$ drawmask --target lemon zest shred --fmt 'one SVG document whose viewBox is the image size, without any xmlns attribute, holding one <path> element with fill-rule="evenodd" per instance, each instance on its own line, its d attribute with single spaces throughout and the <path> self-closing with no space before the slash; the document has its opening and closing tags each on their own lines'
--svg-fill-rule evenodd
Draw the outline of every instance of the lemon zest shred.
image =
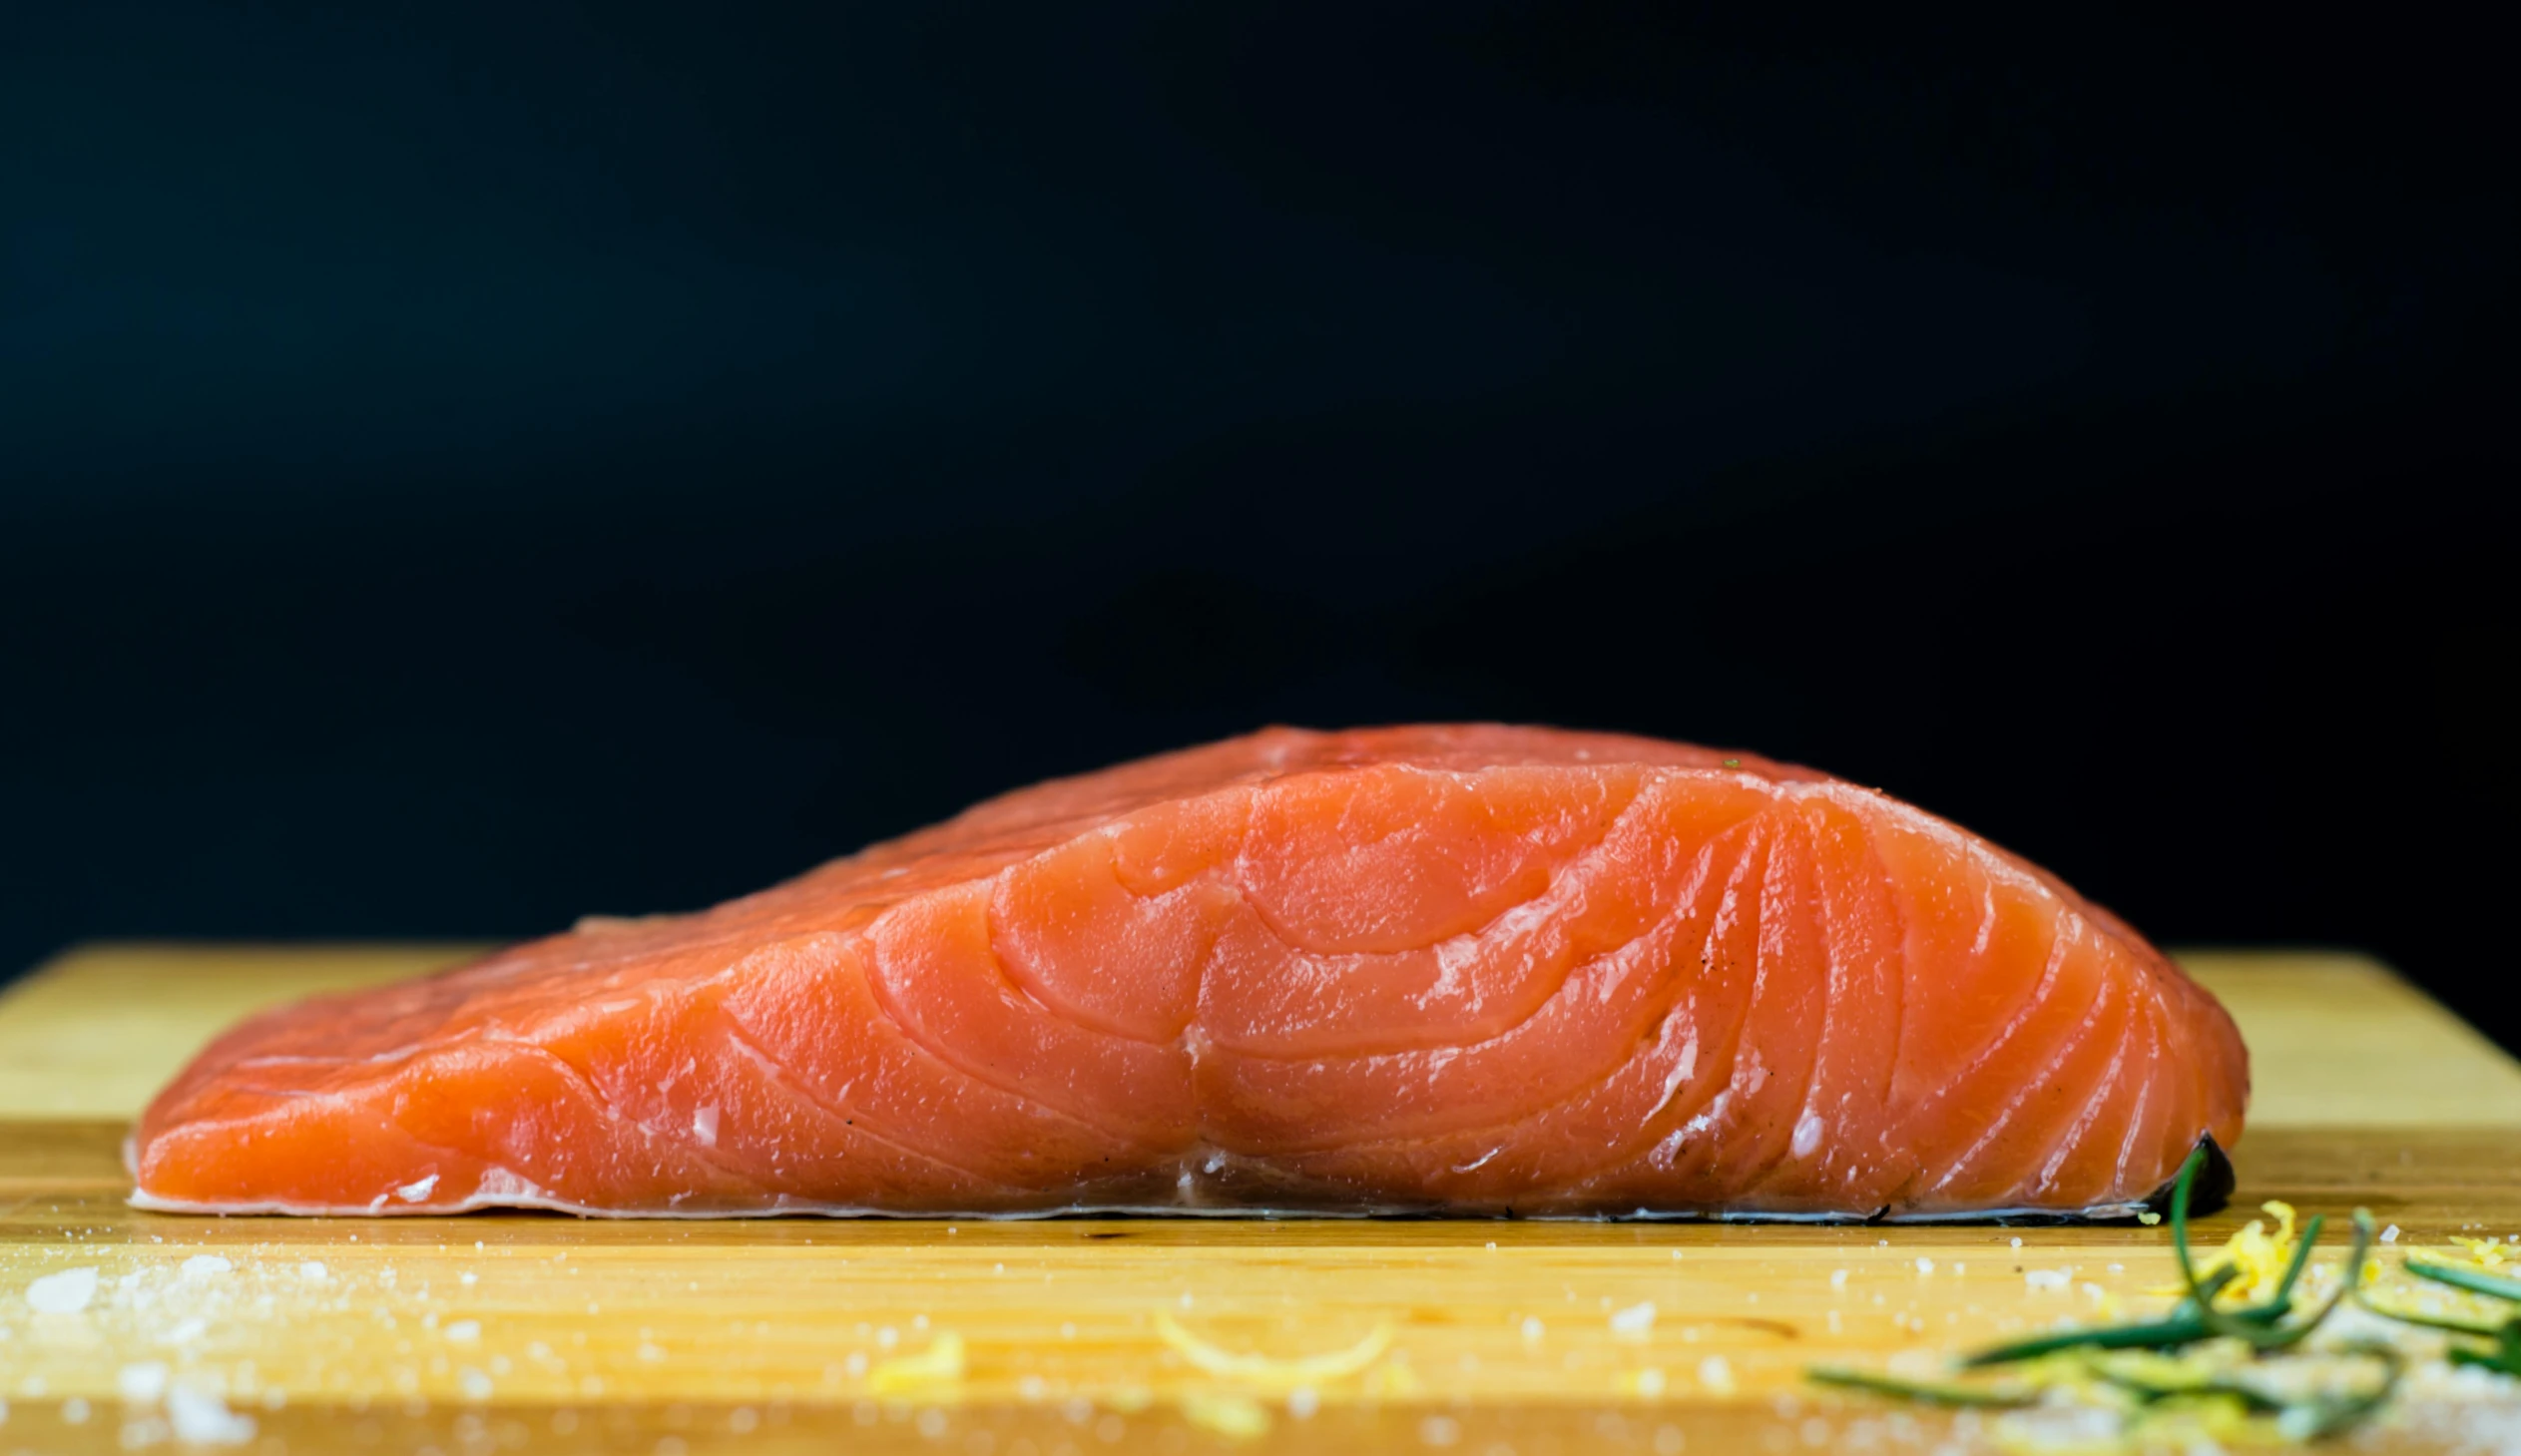
<svg viewBox="0 0 2521 1456">
<path fill-rule="evenodd" d="M 2220 1253 L 2200 1260 L 2196 1268 L 2201 1281 L 2228 1264 L 2238 1272 L 2225 1291 L 2225 1297 L 2244 1304 L 2272 1297 L 2297 1243 L 2296 1211 L 2286 1203 L 2270 1200 L 2261 1206 L 2276 1222 L 2271 1231 L 2262 1219 L 2253 1218 L 2229 1238 Z M 2177 1296 L 2187 1293 L 2185 1283 L 2148 1287 L 2147 1294 Z"/>
<path fill-rule="evenodd" d="M 1359 1372 L 1374 1364 L 1390 1347 L 1395 1332 L 1390 1319 L 1383 1320 L 1363 1338 L 1345 1349 L 1290 1359 L 1228 1350 L 1189 1331 L 1167 1310 L 1158 1310 L 1154 1325 L 1161 1340 L 1206 1374 L 1267 1391 L 1286 1391 L 1339 1379 Z"/>
<path fill-rule="evenodd" d="M 907 1391 L 959 1382 L 966 1372 L 966 1346 L 961 1334 L 949 1331 L 938 1334 L 921 1354 L 891 1357 L 879 1362 L 870 1372 L 867 1379 L 869 1389 L 878 1393 Z"/>
<path fill-rule="evenodd" d="M 1272 1425 L 1268 1413 L 1259 1402 L 1246 1395 L 1192 1391 L 1179 1396 L 1179 1404 L 1184 1416 L 1191 1424 L 1232 1440 L 1241 1441 L 1255 1440 L 1266 1434 Z"/>
<path fill-rule="evenodd" d="M 1421 1393 L 1421 1383 L 1404 1357 L 1396 1353 L 1392 1359 L 1374 1367 L 1366 1373 L 1361 1382 L 1363 1389 L 1370 1395 L 1397 1399 L 1413 1397 Z"/>
<path fill-rule="evenodd" d="M 2510 1250 L 2498 1240 L 2452 1235 L 2451 1241 L 2469 1250 L 2469 1258 L 2464 1260 L 2484 1269 L 2493 1270 L 2501 1268 L 2509 1261 Z"/>
</svg>

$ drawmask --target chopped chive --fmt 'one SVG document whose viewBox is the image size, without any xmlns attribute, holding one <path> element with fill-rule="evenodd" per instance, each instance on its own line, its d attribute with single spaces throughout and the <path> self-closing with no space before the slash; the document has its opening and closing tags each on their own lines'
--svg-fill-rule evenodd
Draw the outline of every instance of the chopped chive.
<svg viewBox="0 0 2521 1456">
<path fill-rule="evenodd" d="M 2454 1343 L 2445 1352 L 2452 1365 L 2480 1367 L 2521 1376 L 2521 1314 L 2515 1314 L 2499 1325 L 2393 1308 L 2379 1304 L 2358 1292 L 2358 1303 L 2371 1312 L 2402 1323 L 2483 1338 L 2495 1342 L 2485 1351 Z M 2453 1267 L 2408 1260 L 2404 1265 L 2411 1273 L 2472 1292 L 2495 1293 L 2495 1289 L 2478 1286 L 2501 1284 L 2508 1281 Z"/>
<path fill-rule="evenodd" d="M 2338 1283 L 2318 1309 L 2306 1319 L 2294 1325 L 2269 1328 L 2269 1338 L 2253 1340 L 2261 1350 L 2284 1347 L 2297 1342 L 2321 1325 L 2360 1284 L 2374 1234 L 2373 1220 L 2366 1210 L 2356 1209 L 2349 1219 L 2352 1234 L 2347 1258 L 2340 1271 Z M 2303 1248 L 2309 1247 L 2305 1238 Z"/>
<path fill-rule="evenodd" d="M 2314 1214 L 2304 1226 L 2297 1239 L 2295 1248 L 2274 1292 L 2268 1304 L 2288 1303 L 2291 1292 L 2307 1264 L 2309 1255 L 2324 1228 L 2325 1214 Z"/>
<path fill-rule="evenodd" d="M 2240 1339 L 2262 1352 L 2297 1344 L 2329 1316 L 2348 1292 L 2358 1286 L 2372 1235 L 2372 1221 L 2367 1212 L 2357 1209 L 2353 1218 L 2353 1241 L 2339 1286 L 2310 1318 L 2290 1325 L 2240 1317 L 2241 1312 L 2218 1310 L 2199 1279 L 2189 1246 L 2188 1213 L 2196 1175 L 2203 1161 L 2203 1149 L 2193 1152 L 2183 1166 L 2172 1195 L 2171 1217 L 2175 1257 L 2201 1323 L 2215 1334 Z M 2295 1257 L 2285 1276 L 2287 1290 L 2306 1256 L 2311 1240 L 2305 1236 L 2297 1247 Z M 2273 1299 L 2247 1312 L 2254 1314 L 2273 1307 Z"/>
<path fill-rule="evenodd" d="M 2376 1412 L 2392 1395 L 2403 1373 L 2404 1360 L 2396 1349 L 2380 1341 L 2356 1340 L 2339 1346 L 2340 1352 L 2355 1354 L 2378 1360 L 2383 1366 L 2383 1379 L 2372 1389 L 2346 1397 L 2319 1396 L 2292 1403 L 2278 1417 L 2278 1431 L 2293 1439 L 2310 1443 L 2341 1432 Z"/>
<path fill-rule="evenodd" d="M 2455 1345 L 2448 1350 L 2448 1357 L 2453 1364 L 2479 1367 L 2521 1377 L 2521 1318 L 2517 1318 L 2495 1332 L 2496 1345 L 2486 1351 Z"/>
<path fill-rule="evenodd" d="M 1974 1368 L 2025 1360 L 2069 1349 L 2173 1348 L 2203 1340 L 2213 1333 L 2195 1314 L 2192 1300 L 2163 1320 L 2057 1332 L 1994 1345 L 1962 1356 L 1961 1367 Z M 2238 1276 L 2238 1270 L 2228 1266 L 2216 1270 L 2199 1287 L 2211 1297 Z M 2258 1317 L 2255 1309 L 2238 1317 Z"/>
<path fill-rule="evenodd" d="M 2383 1304 L 2373 1299 L 2368 1291 L 2358 1288 L 2353 1296 L 2358 1304 L 2371 1313 L 2402 1323 L 2491 1339 L 2501 1338 L 2506 1330 L 2521 1323 L 2521 1314 L 2500 1325 L 2402 1309 Z"/>
<path fill-rule="evenodd" d="M 2238 1399 L 2253 1413 L 2273 1413 L 2286 1409 L 2286 1402 L 2246 1383 L 2221 1377 L 2209 1378 L 2186 1383 L 2164 1383 L 2154 1382 L 2096 1361 L 2089 1366 L 2096 1378 L 2138 1396 L 2148 1403 L 2176 1397 L 2225 1396 Z"/>
<path fill-rule="evenodd" d="M 2506 1300 L 2521 1301 L 2521 1281 L 2452 1266 L 2432 1263 L 2409 1257 L 2402 1265 L 2409 1274 L 2453 1287 Z"/>
<path fill-rule="evenodd" d="M 2453 1364 L 2477 1366 L 2521 1377 L 2521 1318 L 2517 1318 L 2496 1331 L 2496 1348 L 2483 1351 L 2454 1345 L 2448 1353 Z"/>
<path fill-rule="evenodd" d="M 2521 1369 L 2510 1363 L 2511 1353 L 2504 1350 L 2480 1350 L 2454 1345 L 2447 1349 L 2446 1358 L 2453 1366 L 2473 1366 L 2509 1374 L 2521 1374 Z"/>
<path fill-rule="evenodd" d="M 2369 1312 L 2401 1323 L 2488 1338 L 2499 1338 L 2506 1327 L 2398 1309 L 2380 1304 L 2358 1295 L 2357 1302 Z"/>
<path fill-rule="evenodd" d="M 2172 1240 L 2176 1260 L 2191 1301 L 2202 1310 L 2212 1309 L 2212 1295 L 2202 1291 L 2190 1248 L 2189 1227 L 2189 1213 L 2196 1177 L 2204 1162 L 2204 1149 L 2194 1149 L 2184 1162 L 2175 1181 L 2170 1210 Z"/>
<path fill-rule="evenodd" d="M 1839 1366 L 1814 1366 L 1806 1368 L 1805 1378 L 1813 1383 L 1889 1395 L 1943 1406 L 1989 1408 L 2023 1408 L 2038 1403 L 2037 1392 L 1974 1387 L 1945 1383 L 1912 1381 Z"/>
<path fill-rule="evenodd" d="M 2373 1220 L 2366 1210 L 2354 1211 L 2352 1243 L 2337 1287 L 2310 1317 L 2286 1324 L 2292 1297 L 2325 1224 L 2324 1215 L 2308 1219 L 2270 1297 L 2260 1304 L 2219 1309 L 2214 1302 L 2242 1277 L 2239 1265 L 2229 1260 L 2201 1277 L 2190 1244 L 2189 1214 L 2206 1148 L 2200 1147 L 2183 1163 L 2172 1192 L 2168 1218 L 2186 1297 L 2169 1315 L 2156 1321 L 2056 1332 L 1992 1346 L 1961 1357 L 1958 1367 L 1966 1371 L 2073 1350 L 2088 1352 L 2083 1364 L 2092 1377 L 2136 1397 L 2142 1404 L 2203 1399 L 2236 1401 L 2250 1416 L 2272 1417 L 2276 1434 L 2294 1441 L 2317 1441 L 2359 1423 L 2387 1402 L 2401 1380 L 2405 1362 L 2394 1348 L 2372 1341 L 2349 1341 L 2338 1351 L 2379 1361 L 2383 1368 L 2377 1385 L 2345 1396 L 2321 1395 L 2291 1401 L 2229 1374 L 2160 1381 L 2097 1358 L 2102 1350 L 2175 1349 L 2221 1335 L 2247 1344 L 2254 1358 L 2295 1345 L 2325 1321 L 2348 1295 L 2384 1316 L 2496 1340 L 2493 1350 L 2453 1347 L 2452 1361 L 2521 1374 L 2521 1313 L 2499 1328 L 2397 1312 L 2370 1304 L 2360 1288 L 2373 1237 Z M 1945 1406 L 2019 1408 L 2040 1403 L 2041 1389 L 1914 1381 L 1837 1366 L 1813 1366 L 1804 1372 L 1812 1382 Z M 2442 1266 L 2409 1264 L 2411 1272 L 2470 1290 L 2521 1300 L 2521 1283 Z"/>
</svg>

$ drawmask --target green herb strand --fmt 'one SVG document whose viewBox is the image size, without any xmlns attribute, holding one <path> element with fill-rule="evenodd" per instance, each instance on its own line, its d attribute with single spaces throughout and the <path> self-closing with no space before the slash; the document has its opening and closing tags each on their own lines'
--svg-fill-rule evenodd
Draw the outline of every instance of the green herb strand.
<svg viewBox="0 0 2521 1456">
<path fill-rule="evenodd" d="M 2492 1339 L 2499 1339 L 2509 1325 L 2500 1326 L 2400 1309 L 2380 1304 L 2359 1295 L 2356 1302 L 2375 1315 L 2406 1324 Z"/>
<path fill-rule="evenodd" d="M 2358 1340 L 2339 1345 L 2339 1351 L 2380 1361 L 2384 1376 L 2372 1389 L 2347 1396 L 2317 1396 L 2292 1404 L 2277 1416 L 2278 1430 L 2286 1436 L 2311 1443 L 2342 1432 L 2376 1412 L 2393 1394 L 2404 1371 L 2404 1359 L 2396 1349 L 2380 1341 Z"/>
<path fill-rule="evenodd" d="M 2226 1396 L 2239 1399 L 2251 1412 L 2265 1414 L 2278 1412 L 2286 1408 L 2286 1402 L 2246 1383 L 2221 1377 L 2211 1377 L 2183 1382 L 2157 1382 L 2097 1360 L 2089 1362 L 2092 1375 L 2108 1384 L 2136 1395 L 2149 1404 L 2177 1397 Z"/>
<path fill-rule="evenodd" d="M 2275 1291 L 2267 1304 L 2270 1306 L 2287 1303 L 2297 1280 L 2306 1267 L 2310 1253 L 2324 1230 L 2325 1214 L 2314 1214 L 2303 1227 L 2296 1241 L 2296 1245 Z"/>
<path fill-rule="evenodd" d="M 2173 1247 L 2187 1297 L 2163 1320 L 2060 1332 L 2007 1342 L 1969 1353 L 1957 1362 L 1961 1370 L 1977 1369 L 2073 1350 L 2086 1351 L 2084 1366 L 2094 1378 L 2134 1396 L 2145 1405 L 2200 1399 L 2236 1400 L 2249 1414 L 2273 1417 L 2277 1432 L 2294 1441 L 2313 1442 L 2343 1431 L 2378 1411 L 2397 1390 L 2405 1364 L 2396 1349 L 2375 1341 L 2352 1341 L 2338 1351 L 2380 1362 L 2382 1378 L 2366 1390 L 2290 1401 L 2227 1374 L 2164 1380 L 2112 1364 L 2100 1356 L 2108 1350 L 2175 1349 L 2218 1336 L 2240 1339 L 2256 1357 L 2295 1345 L 2323 1323 L 2349 1294 L 2370 1308 L 2359 1287 L 2373 1237 L 2373 1220 L 2365 1210 L 2354 1211 L 2352 1243 L 2338 1286 L 2310 1317 L 2289 1324 L 2282 1321 L 2326 1221 L 2317 1214 L 2306 1222 L 2271 1297 L 2257 1305 L 2219 1310 L 2214 1301 L 2242 1277 L 2237 1263 L 2230 1260 L 2201 1277 L 2191 1249 L 2189 1217 L 2196 1179 L 2206 1159 L 2203 1147 L 2184 1161 L 2174 1187 L 2169 1214 Z M 1837 1366 L 1814 1366 L 1804 1372 L 1815 1383 L 1947 1406 L 2016 1409 L 2040 1403 L 2040 1392 L 2013 1387 L 1914 1381 Z M 2386 1317 L 2494 1338 L 2494 1350 L 2454 1347 L 2452 1360 L 2521 1374 L 2521 1314 L 2497 1329 L 2373 1308 Z M 2521 1300 L 2521 1284 L 2441 1266 L 2409 1264 L 2411 1271 L 2471 1290 Z"/>
<path fill-rule="evenodd" d="M 2490 1340 L 2492 1344 L 2486 1349 L 2454 1343 L 2445 1351 L 2453 1365 L 2480 1367 L 2521 1377 L 2521 1313 L 2516 1313 L 2499 1325 L 2381 1305 L 2358 1290 L 2357 1301 L 2370 1312 L 2397 1322 Z M 2402 1266 L 2411 1274 L 2466 1291 L 2501 1298 L 2521 1299 L 2521 1285 L 2495 1276 L 2410 1258 Z"/>
<path fill-rule="evenodd" d="M 2006 1342 L 1969 1353 L 1960 1360 L 1961 1368 L 1976 1368 L 2025 1360 L 2072 1349 L 2171 1349 L 2198 1342 L 2213 1333 L 2195 1313 L 2194 1301 L 2186 1301 L 2172 1314 L 2160 1320 L 2063 1331 Z M 2213 1295 L 2238 1276 L 2238 1270 L 2228 1265 L 2213 1272 L 2199 1287 Z M 2283 1312 L 2282 1306 L 2271 1305 L 2239 1312 L 2236 1317 L 2272 1319 Z"/>
<path fill-rule="evenodd" d="M 2239 1267 L 2227 1262 L 2201 1278 L 2196 1274 L 2188 1246 L 2188 1216 L 2196 1177 L 2206 1161 L 2203 1149 L 2193 1151 L 2183 1165 L 2174 1190 L 2170 1222 L 2189 1297 L 2170 1315 L 2159 1321 L 2062 1332 L 2004 1343 L 1966 1355 L 1961 1362 L 1964 1369 L 2013 1362 L 2071 1349 L 2176 1348 L 2229 1332 L 2234 1325 L 2252 1326 L 2252 1333 L 2240 1336 L 2258 1348 L 2279 1348 L 2294 1342 L 2326 1316 L 2327 1309 L 2287 1338 L 2269 1328 L 2289 1311 L 2291 1293 L 2324 1226 L 2324 1215 L 2316 1215 L 2306 1224 L 2274 1294 L 2262 1304 L 2231 1310 L 2216 1310 L 2212 1300 L 2240 1275 Z"/>
<path fill-rule="evenodd" d="M 2037 1392 L 1988 1388 L 1976 1388 L 1957 1384 L 1911 1381 L 1841 1366 L 1814 1366 L 1806 1368 L 1805 1377 L 1813 1383 L 1895 1396 L 1924 1403 L 1954 1407 L 1991 1408 L 2023 1408 L 2038 1403 Z"/>
<path fill-rule="evenodd" d="M 2468 1291 L 2510 1301 L 2521 1302 L 2521 1282 L 2487 1273 L 2423 1261 L 2410 1257 L 2402 1262 L 2406 1272 L 2417 1277 Z"/>
<path fill-rule="evenodd" d="M 2352 1217 L 2353 1241 L 2339 1286 L 2312 1316 L 2292 1325 L 2242 1318 L 2235 1312 L 2216 1309 L 2198 1276 L 2189 1244 L 2188 1213 L 2196 1175 L 2203 1162 L 2202 1149 L 2186 1160 L 2173 1190 L 2171 1215 L 2175 1257 L 2199 1319 L 2214 1334 L 2239 1339 L 2262 1351 L 2283 1348 L 2299 1342 L 2320 1325 L 2359 1282 L 2372 1236 L 2372 1220 L 2366 1211 L 2357 1210 Z M 2299 1274 L 2316 1229 L 2307 1229 L 2284 1276 L 2286 1290 Z"/>
<path fill-rule="evenodd" d="M 2455 1345 L 2448 1350 L 2448 1357 L 2454 1365 L 2474 1366 L 2498 1371 L 2510 1375 L 2521 1376 L 2521 1318 L 2516 1318 L 2494 1332 L 2495 1347 L 2487 1350 Z"/>
</svg>

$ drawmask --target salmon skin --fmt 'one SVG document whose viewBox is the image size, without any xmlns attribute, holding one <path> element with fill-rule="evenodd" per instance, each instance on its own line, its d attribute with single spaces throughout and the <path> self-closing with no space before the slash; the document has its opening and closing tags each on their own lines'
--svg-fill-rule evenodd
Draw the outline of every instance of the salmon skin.
<svg viewBox="0 0 2521 1456">
<path fill-rule="evenodd" d="M 2248 1101 L 2247 1051 L 2224 1009 L 2133 930 L 2032 865 L 1908 804 L 1802 767 L 1651 738 L 1500 726 L 1417 726 L 1337 732 L 1277 728 L 1015 791 L 772 888 L 693 915 L 596 921 L 430 978 L 266 1011 L 224 1035 L 154 1100 L 127 1149 L 140 1208 L 204 1213 L 440 1213 L 505 1206 L 618 1215 L 1259 1213 L 1922 1219 L 2133 1216 L 2204 1137 L 2232 1147 Z"/>
</svg>

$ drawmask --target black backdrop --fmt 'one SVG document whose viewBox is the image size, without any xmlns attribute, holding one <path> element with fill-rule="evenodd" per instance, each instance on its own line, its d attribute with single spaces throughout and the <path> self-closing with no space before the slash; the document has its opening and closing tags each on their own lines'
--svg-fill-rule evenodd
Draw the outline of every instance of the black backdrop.
<svg viewBox="0 0 2521 1456">
<path fill-rule="evenodd" d="M 2512 567 L 2515 94 L 2488 39 L 2376 12 L 2349 30 L 2198 17 L 1730 19 L 1684 6 L 804 5 L 768 10 L 614 2 L 587 6 L 48 6 L 13 15 L 0 72 L 0 975 L 82 936 L 520 935 L 599 911 L 688 907 L 755 886 L 1016 783 L 1260 725 L 1488 717 L 1614 728 L 1755 747 L 1886 786 L 2043 860 L 2166 941 L 2352 944 L 2387 955 L 2512 1044 L 2510 985 Z"/>
</svg>

